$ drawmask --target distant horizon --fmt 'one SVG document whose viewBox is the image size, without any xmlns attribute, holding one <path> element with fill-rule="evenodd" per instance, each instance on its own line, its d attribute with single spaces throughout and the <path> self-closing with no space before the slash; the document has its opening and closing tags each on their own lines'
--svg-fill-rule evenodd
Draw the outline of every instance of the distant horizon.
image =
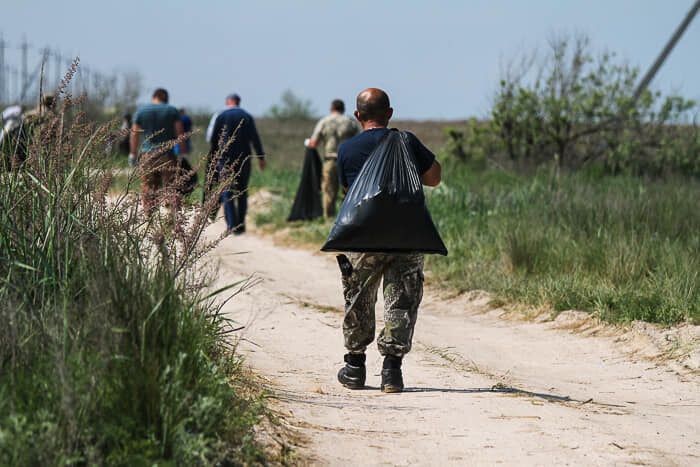
<svg viewBox="0 0 700 467">
<path fill-rule="evenodd" d="M 452 121 L 486 117 L 504 63 L 537 48 L 543 50 L 549 36 L 560 33 L 585 33 L 591 38 L 592 53 L 608 49 L 645 73 L 689 9 L 692 1 L 634 0 L 570 2 L 547 0 L 520 2 L 515 0 L 467 1 L 447 0 L 438 4 L 410 0 L 375 3 L 368 0 L 349 2 L 311 0 L 303 3 L 263 0 L 254 3 L 213 0 L 196 5 L 181 0 L 144 2 L 133 0 L 105 4 L 83 0 L 27 0 L 3 6 L 4 17 L 9 19 L 0 31 L 11 46 L 6 50 L 6 61 L 19 69 L 17 46 L 25 33 L 32 44 L 34 57 L 46 43 L 66 56 L 79 56 L 86 67 L 108 73 L 114 70 L 135 70 L 144 77 L 140 103 L 147 102 L 152 90 L 162 86 L 170 91 L 173 105 L 210 113 L 223 107 L 225 95 L 235 91 L 242 96 L 242 106 L 260 118 L 288 88 L 302 99 L 310 99 L 318 116 L 326 113 L 331 99 L 342 98 L 351 111 L 356 93 L 367 86 L 383 87 L 390 95 L 397 120 Z M 696 18 L 651 85 L 665 93 L 677 92 L 687 98 L 700 100 L 700 18 Z M 55 21 L 69 12 L 80 12 L 67 21 Z"/>
</svg>

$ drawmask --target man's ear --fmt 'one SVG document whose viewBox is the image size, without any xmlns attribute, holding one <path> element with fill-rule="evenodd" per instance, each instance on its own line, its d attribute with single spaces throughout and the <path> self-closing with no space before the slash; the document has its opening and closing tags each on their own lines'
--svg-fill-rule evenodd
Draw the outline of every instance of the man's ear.
<svg viewBox="0 0 700 467">
<path fill-rule="evenodd" d="M 387 115 L 387 121 L 391 119 L 393 115 L 393 108 L 390 107 L 388 110 Z"/>
<path fill-rule="evenodd" d="M 357 120 L 361 122 L 362 121 L 360 117 L 360 114 L 358 110 L 355 110 L 353 114 Z"/>
</svg>

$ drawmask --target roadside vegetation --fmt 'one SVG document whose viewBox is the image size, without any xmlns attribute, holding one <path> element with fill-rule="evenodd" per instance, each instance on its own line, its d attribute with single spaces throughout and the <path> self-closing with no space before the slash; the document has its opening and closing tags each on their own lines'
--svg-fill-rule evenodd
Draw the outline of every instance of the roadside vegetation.
<svg viewBox="0 0 700 467">
<path fill-rule="evenodd" d="M 32 128 L 27 159 L 0 171 L 0 456 L 0 465 L 234 465 L 264 463 L 265 457 L 252 429 L 265 413 L 262 396 L 243 373 L 232 344 L 233 323 L 219 313 L 220 307 L 210 289 L 213 271 L 200 262 L 210 245 L 201 244 L 200 235 L 207 219 L 203 209 L 188 213 L 182 229 L 173 229 L 171 215 L 165 212 L 145 218 L 129 182 L 118 196 L 109 196 L 113 161 L 103 150 L 115 136 L 109 124 L 98 126 L 87 120 L 69 96 L 62 96 L 58 113 Z M 239 284 L 222 292 L 225 298 L 245 284 Z"/>
<path fill-rule="evenodd" d="M 426 190 L 430 210 L 450 252 L 448 258 L 428 257 L 427 266 L 435 281 L 457 291 L 480 289 L 493 293 L 498 300 L 548 308 L 555 312 L 570 309 L 586 310 L 612 322 L 639 320 L 668 324 L 689 321 L 700 324 L 700 216 L 695 208 L 700 195 L 700 132 L 697 125 L 698 105 L 692 101 L 647 90 L 634 97 L 638 71 L 609 53 L 592 54 L 585 37 L 553 38 L 547 55 L 523 58 L 507 69 L 495 95 L 491 114 L 484 120 L 443 126 L 441 140 L 434 139 L 435 124 L 392 122 L 397 127 L 413 131 L 437 152 L 444 166 L 442 186 Z M 332 222 L 286 223 L 295 191 L 302 154 L 301 143 L 282 152 L 293 157 L 270 158 L 270 172 L 254 175 L 253 186 L 277 194 L 268 211 L 256 214 L 257 223 L 267 230 L 287 229 L 290 240 L 321 247 Z M 292 139 L 297 143 L 311 132 L 311 124 Z"/>
</svg>

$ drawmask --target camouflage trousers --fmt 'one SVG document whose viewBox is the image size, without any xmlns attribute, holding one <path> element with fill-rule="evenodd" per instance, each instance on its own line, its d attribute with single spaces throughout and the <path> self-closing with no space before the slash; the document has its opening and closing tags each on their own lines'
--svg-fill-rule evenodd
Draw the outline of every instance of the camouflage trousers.
<svg viewBox="0 0 700 467">
<path fill-rule="evenodd" d="M 343 331 L 346 349 L 351 353 L 363 353 L 375 337 L 375 307 L 380 280 L 383 280 L 383 292 L 385 301 L 384 318 L 385 323 L 378 339 L 379 354 L 385 355 L 402 356 L 410 351 L 417 313 L 423 294 L 423 270 L 424 258 L 422 254 L 350 253 L 346 255 L 351 267 L 341 268 L 345 302 L 345 315 L 343 323 Z"/>
<path fill-rule="evenodd" d="M 322 184 L 321 182 L 322 194 L 323 210 L 325 218 L 333 218 L 336 214 L 336 202 L 338 194 L 339 186 L 337 167 L 337 158 L 326 158 L 324 161 L 322 171 Z"/>
</svg>

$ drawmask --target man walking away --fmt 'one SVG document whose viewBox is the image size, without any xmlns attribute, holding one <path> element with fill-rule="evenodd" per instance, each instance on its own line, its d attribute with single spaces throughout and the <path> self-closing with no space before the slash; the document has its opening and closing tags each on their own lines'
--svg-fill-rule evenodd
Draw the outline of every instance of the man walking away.
<svg viewBox="0 0 700 467">
<path fill-rule="evenodd" d="M 25 160 L 27 156 L 27 137 L 23 122 L 22 108 L 18 105 L 14 105 L 3 110 L 0 125 L 0 172 L 9 171 L 16 167 L 20 166 Z"/>
<path fill-rule="evenodd" d="M 184 132 L 179 113 L 175 107 L 168 104 L 169 98 L 167 90 L 158 87 L 153 93 L 151 103 L 140 107 L 134 116 L 132 128 L 130 145 L 131 151 L 130 160 L 138 161 L 141 153 L 140 164 L 142 168 L 143 205 L 146 212 L 150 214 L 155 206 L 157 191 L 164 188 L 171 189 L 171 207 L 176 211 L 179 207 L 179 195 L 172 185 L 177 175 L 177 161 L 173 148 L 167 147 Z M 141 132 L 144 138 L 139 146 Z"/>
<path fill-rule="evenodd" d="M 336 213 L 336 203 L 338 191 L 337 152 L 340 144 L 360 132 L 361 128 L 354 120 L 344 115 L 345 107 L 344 102 L 338 98 L 331 102 L 330 114 L 322 118 L 317 124 L 310 139 L 308 147 L 316 149 L 320 142 L 324 142 L 324 161 L 322 171 L 322 180 L 321 187 L 322 191 L 324 216 L 328 218 L 334 217 Z"/>
<path fill-rule="evenodd" d="M 216 163 L 215 171 L 216 179 L 233 176 L 232 184 L 229 189 L 223 192 L 221 199 L 224 209 L 228 230 L 237 235 L 245 233 L 245 219 L 247 211 L 248 184 L 251 173 L 251 164 L 250 157 L 252 148 L 258 156 L 259 168 L 264 171 L 266 163 L 262 144 L 257 131 L 253 117 L 239 106 L 239 97 L 230 108 L 220 113 L 216 119 L 212 133 L 209 158 Z"/>
<path fill-rule="evenodd" d="M 206 131 L 205 138 L 207 143 L 211 143 L 213 131 L 216 120 L 222 111 L 214 113 L 211 118 Z M 240 96 L 234 93 L 227 96 L 225 100 L 225 110 L 235 107 L 240 106 Z"/>
<path fill-rule="evenodd" d="M 207 156 L 205 167 L 205 177 L 204 188 L 202 192 L 202 203 L 204 204 L 207 200 L 210 192 L 218 183 L 216 171 L 211 171 L 211 161 L 212 153 Z M 208 125 L 205 136 L 206 142 L 211 145 L 214 126 L 218 117 L 223 111 L 218 111 L 213 114 Z M 225 100 L 225 107 L 224 111 L 231 108 L 239 106 L 240 102 L 240 96 L 234 93 L 227 96 Z M 214 221 L 216 217 L 219 206 L 219 200 L 213 208 L 209 215 L 210 219 Z"/>
<path fill-rule="evenodd" d="M 182 125 L 183 131 L 185 134 L 189 134 L 192 132 L 193 124 L 192 120 L 184 108 L 180 108 L 179 111 L 180 118 Z M 175 155 L 189 155 L 192 151 L 192 146 L 191 137 L 187 136 L 185 140 L 175 147 Z"/>
<path fill-rule="evenodd" d="M 384 327 L 378 338 L 379 353 L 384 356 L 381 378 L 381 390 L 386 393 L 401 392 L 404 386 L 401 367 L 403 356 L 410 351 L 416 318 L 423 291 L 423 254 L 348 253 L 339 257 L 345 301 L 345 315 L 343 325 L 344 340 L 348 353 L 343 357 L 346 364 L 338 373 L 339 382 L 352 390 L 364 387 L 366 378 L 365 353 L 367 347 L 375 338 L 375 306 L 379 284 L 383 278 L 383 293 L 385 298 Z M 369 88 L 358 94 L 355 115 L 364 131 L 341 145 L 338 151 L 338 163 L 339 181 L 347 189 L 353 184 L 366 160 L 385 135 L 390 131 L 387 127 L 393 113 L 387 93 L 379 89 Z M 437 186 L 441 179 L 441 168 L 434 155 L 412 133 L 408 133 L 408 143 L 423 184 L 429 186 Z"/>
</svg>

